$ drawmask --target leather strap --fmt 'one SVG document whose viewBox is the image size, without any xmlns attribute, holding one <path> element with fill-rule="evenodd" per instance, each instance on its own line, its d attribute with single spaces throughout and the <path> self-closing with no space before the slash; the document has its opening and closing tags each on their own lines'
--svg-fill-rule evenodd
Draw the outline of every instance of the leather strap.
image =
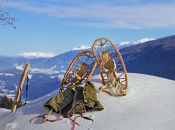
<svg viewBox="0 0 175 130">
<path fill-rule="evenodd" d="M 43 119 L 44 120 L 40 123 L 38 124 L 42 124 L 48 121 L 51 122 L 53 122 L 58 121 L 63 119 L 63 115 L 61 114 L 61 110 L 59 106 L 57 104 L 57 106 L 59 109 L 59 115 L 61 115 L 57 118 L 53 120 L 49 119 L 48 118 L 52 112 L 53 110 L 53 108 L 50 110 L 48 114 L 45 114 L 41 116 L 40 115 L 38 116 L 33 117 L 30 121 L 30 123 L 35 119 L 39 117 L 42 117 Z"/>
</svg>

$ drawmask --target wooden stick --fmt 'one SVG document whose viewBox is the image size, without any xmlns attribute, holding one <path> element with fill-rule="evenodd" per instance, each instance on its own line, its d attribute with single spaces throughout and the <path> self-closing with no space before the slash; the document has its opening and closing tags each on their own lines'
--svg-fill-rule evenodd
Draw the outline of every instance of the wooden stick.
<svg viewBox="0 0 175 130">
<path fill-rule="evenodd" d="M 15 99 L 14 99 L 12 107 L 11 112 L 12 113 L 16 110 L 17 104 L 19 100 L 21 92 L 25 79 L 26 76 L 29 68 L 30 66 L 31 65 L 27 63 L 23 72 L 21 76 L 20 82 L 16 93 Z"/>
</svg>

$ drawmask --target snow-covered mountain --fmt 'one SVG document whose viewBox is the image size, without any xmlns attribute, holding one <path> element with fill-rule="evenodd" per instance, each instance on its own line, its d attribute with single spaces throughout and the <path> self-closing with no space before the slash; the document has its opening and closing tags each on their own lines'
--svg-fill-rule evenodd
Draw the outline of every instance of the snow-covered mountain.
<svg viewBox="0 0 175 130">
<path fill-rule="evenodd" d="M 175 69 L 175 36 L 170 36 L 166 37 L 151 41 L 145 43 L 139 44 L 132 46 L 126 47 L 120 50 L 120 51 L 125 62 L 126 67 L 128 72 L 130 72 L 146 74 L 157 76 L 170 79 L 173 80 L 175 80 L 175 73 L 174 75 Z"/>
<path fill-rule="evenodd" d="M 18 57 L 31 58 L 50 58 L 55 56 L 56 55 L 50 52 L 46 53 L 40 52 L 22 52 L 24 53 L 20 53 L 16 56 Z"/>
<path fill-rule="evenodd" d="M 0 95 L 6 94 L 13 97 L 16 92 L 16 89 L 19 83 L 21 75 L 27 62 L 30 66 L 28 73 L 30 75 L 29 86 L 29 92 L 31 96 L 29 99 L 35 99 L 43 95 L 39 92 L 43 87 L 44 95 L 58 88 L 60 84 L 60 77 L 64 77 L 63 76 L 70 64 L 77 54 L 81 52 L 83 48 L 88 48 L 86 47 L 79 47 L 79 49 L 75 49 L 58 55 L 50 58 L 37 58 L 31 59 L 27 58 L 15 57 L 0 56 Z M 142 73 L 166 78 L 170 79 L 175 80 L 175 76 L 173 72 L 175 72 L 175 36 L 171 36 L 167 37 L 154 40 L 149 41 L 145 40 L 141 40 L 146 42 L 139 44 L 139 42 L 135 42 L 131 44 L 122 44 L 120 51 L 125 62 L 126 68 L 128 72 L 137 73 Z M 23 93 L 22 97 L 26 98 L 25 97 L 25 87 L 23 87 Z M 99 73 L 98 69 L 94 73 L 95 75 Z M 129 45 L 131 46 L 122 48 L 122 46 Z M 48 87 L 50 89 L 44 89 Z"/>
<path fill-rule="evenodd" d="M 53 53 L 51 52 L 43 53 L 45 52 L 24 52 L 22 53 L 17 54 L 16 58 L 17 57 L 28 58 L 28 59 L 39 58 L 49 58 L 57 56 Z M 143 38 L 145 39 L 141 39 L 136 41 L 128 42 L 129 41 L 118 43 L 120 44 L 116 44 L 116 45 L 119 49 L 123 49 L 122 48 L 138 44 L 144 43 L 150 41 L 155 40 L 157 39 L 149 38 Z M 72 51 L 77 50 L 86 50 L 91 49 L 91 46 L 87 46 L 81 45 L 80 46 L 73 48 Z"/>
<path fill-rule="evenodd" d="M 90 49 L 92 47 L 82 45 L 77 47 L 76 47 L 71 50 L 79 50 Z"/>
<path fill-rule="evenodd" d="M 30 75 L 28 95 L 30 95 L 27 99 L 32 100 L 44 95 L 60 87 L 61 79 L 72 61 L 78 53 L 79 53 L 83 50 L 73 50 L 75 51 L 70 51 L 51 58 L 41 58 L 37 59 L 35 58 L 33 59 L 23 58 L 3 57 L 5 56 L 0 57 L 0 60 L 2 64 L 0 66 L 0 96 L 4 95 L 4 94 L 8 95 L 13 98 L 15 95 L 17 86 L 18 86 L 21 76 L 22 73 L 25 67 L 26 63 L 30 63 L 30 67 L 28 71 L 28 75 Z M 25 89 L 25 85 L 22 90 L 22 97 L 24 100 L 26 91 Z M 45 92 L 40 93 L 41 90 Z M 4 67 L 6 68 L 4 70 L 3 66 Z"/>
<path fill-rule="evenodd" d="M 175 91 L 174 87 L 175 81 L 148 75 L 128 73 L 129 87 L 127 91 L 127 95 L 123 97 L 113 97 L 103 92 L 99 92 L 99 88 L 102 84 L 101 83 L 100 75 L 93 76 L 90 81 L 94 83 L 96 89 L 98 101 L 99 100 L 105 109 L 101 111 L 87 112 L 86 111 L 85 116 L 93 119 L 93 122 L 80 117 L 76 120 L 81 126 L 75 125 L 75 130 L 130 130 L 174 130 L 175 126 L 175 115 L 174 117 L 175 109 Z M 38 118 L 30 124 L 29 120 L 36 116 L 45 114 L 49 112 L 49 109 L 44 107 L 44 103 L 54 96 L 58 94 L 57 90 L 52 92 L 29 103 L 19 108 L 13 113 L 8 110 L 0 108 L 0 129 L 3 130 L 59 130 L 70 130 L 73 126 L 73 122 L 68 118 L 63 118 L 62 120 L 54 122 L 47 122 L 43 124 L 39 124 L 44 118 Z M 55 119 L 59 117 L 58 113 L 53 112 L 49 117 L 49 119 Z M 73 118 L 78 115 L 75 115 L 71 118 Z"/>
<path fill-rule="evenodd" d="M 149 38 L 143 38 L 145 39 L 138 40 L 131 42 L 125 41 L 127 42 L 122 42 L 116 45 L 118 48 L 119 49 L 120 49 L 134 45 L 140 44 L 143 43 L 150 41 L 156 40 L 157 39 Z"/>
</svg>

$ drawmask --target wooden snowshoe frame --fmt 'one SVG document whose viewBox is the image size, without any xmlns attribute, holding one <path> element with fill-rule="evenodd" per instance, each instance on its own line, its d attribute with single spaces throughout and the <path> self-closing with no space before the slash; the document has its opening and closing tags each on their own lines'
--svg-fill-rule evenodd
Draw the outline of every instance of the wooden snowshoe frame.
<svg viewBox="0 0 175 130">
<path fill-rule="evenodd" d="M 114 43 L 110 40 L 102 37 L 95 40 L 92 46 L 92 50 L 94 54 L 96 63 L 97 63 L 101 75 L 102 81 L 102 82 L 104 86 L 100 87 L 100 91 L 105 92 L 112 96 L 122 96 L 126 95 L 126 91 L 125 91 L 128 87 L 128 82 L 127 73 L 124 62 L 120 53 L 118 49 Z"/>
<path fill-rule="evenodd" d="M 87 81 L 89 80 L 93 73 L 95 69 L 97 64 L 96 64 L 93 52 L 88 50 L 86 50 L 81 52 L 73 59 L 73 60 L 69 66 L 62 80 L 61 86 L 60 87 L 59 92 L 62 92 L 64 88 L 67 88 L 67 86 L 76 85 L 81 84 L 84 80 Z"/>
</svg>

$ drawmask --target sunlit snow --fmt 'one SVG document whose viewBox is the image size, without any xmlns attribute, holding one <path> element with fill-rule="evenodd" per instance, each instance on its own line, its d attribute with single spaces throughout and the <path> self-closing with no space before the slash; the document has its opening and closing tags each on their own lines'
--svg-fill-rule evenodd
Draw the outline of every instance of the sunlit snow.
<svg viewBox="0 0 175 130">
<path fill-rule="evenodd" d="M 127 90 L 127 95 L 123 97 L 113 97 L 103 92 L 99 92 L 98 88 L 102 85 L 100 75 L 92 76 L 91 80 L 94 84 L 96 88 L 98 100 L 101 102 L 105 109 L 101 111 L 88 112 L 84 115 L 93 119 L 93 122 L 86 120 L 82 118 L 78 118 L 77 121 L 81 126 L 76 125 L 75 130 L 130 130 L 175 130 L 175 94 L 175 88 L 174 90 L 175 81 L 157 77 L 148 75 L 129 73 L 128 75 L 129 87 Z M 44 108 L 43 104 L 58 93 L 58 90 L 56 90 L 51 93 L 32 101 L 24 106 L 17 109 L 14 113 L 10 113 L 10 111 L 2 108 L 0 108 L 0 128 L 3 130 L 59 130 L 70 130 L 73 124 L 71 120 L 67 118 L 56 122 L 47 122 L 43 124 L 39 124 L 42 120 L 42 118 L 37 119 L 30 124 L 29 120 L 35 116 L 45 114 L 49 112 L 48 108 Z M 48 117 L 54 119 L 59 116 L 58 113 L 53 113 Z"/>
<path fill-rule="evenodd" d="M 54 53 L 50 52 L 46 53 L 42 52 L 26 52 L 22 53 L 19 53 L 18 56 L 21 56 L 27 58 L 48 58 L 53 57 L 56 55 Z"/>
<path fill-rule="evenodd" d="M 149 38 L 143 38 L 145 39 L 138 40 L 131 42 L 125 41 L 127 42 L 122 42 L 118 44 L 117 43 L 117 47 L 121 47 L 120 48 L 123 46 L 124 47 L 138 44 L 144 43 L 150 41 L 155 40 L 157 39 Z"/>
<path fill-rule="evenodd" d="M 88 46 L 81 45 L 81 46 L 76 47 L 71 50 L 80 50 L 92 48 Z"/>
</svg>

